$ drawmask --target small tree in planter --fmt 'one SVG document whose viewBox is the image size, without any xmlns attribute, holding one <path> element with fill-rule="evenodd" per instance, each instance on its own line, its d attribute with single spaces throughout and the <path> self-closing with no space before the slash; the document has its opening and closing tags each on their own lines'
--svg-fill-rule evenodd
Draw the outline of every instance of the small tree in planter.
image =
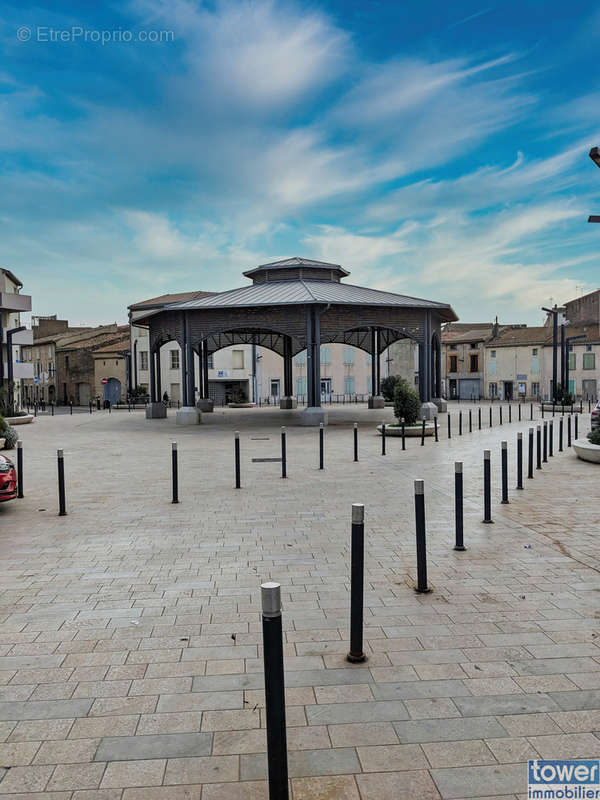
<svg viewBox="0 0 600 800">
<path fill-rule="evenodd" d="M 386 401 L 390 402 L 394 400 L 394 395 L 396 386 L 401 377 L 397 375 L 385 377 L 381 382 L 381 394 Z"/>
<path fill-rule="evenodd" d="M 405 425 L 410 426 L 416 424 L 419 418 L 421 405 L 419 396 L 411 387 L 406 379 L 398 378 L 394 392 L 394 412 L 399 422 L 404 419 Z"/>
<path fill-rule="evenodd" d="M 596 445 L 600 445 L 600 428 L 596 427 L 587 434 L 587 438 L 590 444 Z"/>
</svg>

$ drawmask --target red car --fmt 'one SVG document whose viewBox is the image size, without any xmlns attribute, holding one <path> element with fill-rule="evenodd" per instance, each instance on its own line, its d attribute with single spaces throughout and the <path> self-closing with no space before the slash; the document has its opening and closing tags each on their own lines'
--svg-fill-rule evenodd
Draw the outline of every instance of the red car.
<svg viewBox="0 0 600 800">
<path fill-rule="evenodd" d="M 0 502 L 11 500 L 17 498 L 17 478 L 16 471 L 12 462 L 7 457 L 0 454 Z"/>
</svg>

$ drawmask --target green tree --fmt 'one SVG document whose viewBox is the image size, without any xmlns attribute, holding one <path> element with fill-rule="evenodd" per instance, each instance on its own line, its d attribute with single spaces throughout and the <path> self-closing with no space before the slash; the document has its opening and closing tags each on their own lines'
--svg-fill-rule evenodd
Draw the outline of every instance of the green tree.
<svg viewBox="0 0 600 800">
<path fill-rule="evenodd" d="M 400 422 L 403 418 L 406 425 L 413 425 L 417 423 L 419 417 L 421 405 L 419 396 L 411 387 L 405 379 L 401 378 L 397 381 L 394 393 L 394 411 L 395 415 Z"/>
</svg>

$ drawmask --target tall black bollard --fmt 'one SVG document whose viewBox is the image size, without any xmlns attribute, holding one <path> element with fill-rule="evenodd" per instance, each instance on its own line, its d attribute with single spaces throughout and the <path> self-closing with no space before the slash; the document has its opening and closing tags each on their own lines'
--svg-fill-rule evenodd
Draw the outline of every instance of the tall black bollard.
<svg viewBox="0 0 600 800">
<path fill-rule="evenodd" d="M 364 504 L 352 504 L 351 545 L 351 603 L 350 626 L 350 649 L 347 656 L 347 660 L 353 663 L 365 662 L 366 658 L 363 648 L 363 630 L 364 574 Z"/>
<path fill-rule="evenodd" d="M 50 403 L 51 407 L 51 415 L 53 418 L 54 414 L 54 402 L 52 402 Z"/>
<path fill-rule="evenodd" d="M 574 418 L 574 437 L 576 441 L 578 438 L 578 415 L 579 414 L 575 413 Z"/>
<path fill-rule="evenodd" d="M 571 415 L 569 415 L 567 419 L 567 447 L 571 447 L 572 442 L 571 439 L 572 439 L 571 432 Z"/>
<path fill-rule="evenodd" d="M 287 479 L 287 459 L 286 436 L 286 431 L 285 426 L 281 426 L 281 464 L 282 466 L 281 471 L 281 475 L 282 479 Z"/>
<path fill-rule="evenodd" d="M 543 462 L 546 463 L 548 462 L 548 426 L 547 421 L 544 421 L 543 426 Z"/>
<path fill-rule="evenodd" d="M 519 401 L 518 408 L 518 421 L 520 422 L 522 419 L 522 412 L 521 401 Z"/>
<path fill-rule="evenodd" d="M 544 401 L 542 401 L 541 404 L 541 415 L 542 421 L 544 418 Z"/>
<path fill-rule="evenodd" d="M 414 480 L 415 506 L 416 540 L 417 570 L 417 585 L 414 589 L 418 592 L 423 593 L 429 592 L 427 577 L 426 541 L 425 518 L 424 489 L 424 480 Z"/>
<path fill-rule="evenodd" d="M 472 411 L 473 410 L 469 409 L 469 433 L 472 433 Z"/>
<path fill-rule="evenodd" d="M 382 455 L 386 455 L 386 423 L 382 421 L 381 430 L 381 453 Z"/>
<path fill-rule="evenodd" d="M 502 425 L 503 423 L 503 409 L 501 405 L 499 407 L 499 424 Z"/>
<path fill-rule="evenodd" d="M 508 409 L 508 413 L 509 415 L 508 420 L 510 424 L 512 421 L 512 406 L 509 401 Z"/>
<path fill-rule="evenodd" d="M 447 415 L 447 438 L 451 440 L 451 415 L 449 412 Z"/>
<path fill-rule="evenodd" d="M 530 420 L 533 421 L 533 403 L 531 403 L 530 406 Z"/>
<path fill-rule="evenodd" d="M 533 479 L 534 475 L 534 430 L 531 426 L 529 429 L 528 446 L 528 479 Z"/>
<path fill-rule="evenodd" d="M 235 476 L 235 488 L 237 489 L 241 488 L 241 479 L 240 456 L 240 448 L 239 431 L 235 431 L 234 442 L 234 454 Z"/>
<path fill-rule="evenodd" d="M 536 430 L 536 468 L 541 471 L 542 467 L 542 450 L 541 437 L 542 439 L 541 430 L 541 425 L 537 425 Z"/>
<path fill-rule="evenodd" d="M 489 412 L 489 427 L 491 428 L 493 424 L 492 413 L 492 408 L 490 405 Z"/>
<path fill-rule="evenodd" d="M 502 497 L 501 504 L 509 504 L 508 493 L 508 461 L 507 442 L 502 440 L 501 447 L 501 458 L 502 480 Z"/>
<path fill-rule="evenodd" d="M 583 413 L 583 398 L 580 398 L 580 409 L 579 413 Z"/>
<path fill-rule="evenodd" d="M 523 435 L 520 431 L 517 435 L 517 483 L 516 490 L 523 490 Z"/>
<path fill-rule="evenodd" d="M 478 429 L 481 430 L 482 428 L 482 422 L 481 407 L 479 407 L 478 410 Z"/>
<path fill-rule="evenodd" d="M 404 418 L 402 418 L 401 423 L 402 443 L 402 448 L 403 452 L 406 448 L 405 444 L 405 422 Z"/>
<path fill-rule="evenodd" d="M 462 420 L 462 411 L 463 410 L 459 411 L 459 435 L 462 435 L 462 427 L 463 429 Z"/>
<path fill-rule="evenodd" d="M 425 427 L 426 423 L 425 419 L 422 420 L 421 439 L 421 446 L 424 446 L 425 438 Z"/>
<path fill-rule="evenodd" d="M 558 451 L 561 452 L 563 451 L 563 418 L 562 415 L 559 419 L 559 434 Z"/>
<path fill-rule="evenodd" d="M 17 442 L 17 498 L 24 498 L 24 483 L 23 460 L 23 444 L 20 438 Z"/>
<path fill-rule="evenodd" d="M 439 442 L 438 433 L 438 419 L 437 414 L 434 418 L 434 436 L 435 442 Z"/>
<path fill-rule="evenodd" d="M 357 462 L 359 460 L 358 449 L 358 423 L 356 422 L 354 423 L 353 432 L 354 454 L 354 462 Z"/>
<path fill-rule="evenodd" d="M 324 426 L 321 421 L 319 429 L 319 469 L 322 470 L 324 469 Z"/>
<path fill-rule="evenodd" d="M 66 509 L 65 484 L 64 463 L 64 453 L 62 449 L 58 449 L 57 454 L 58 480 L 59 510 L 59 516 L 64 516 L 67 514 Z"/>
<path fill-rule="evenodd" d="M 554 445 L 554 435 L 553 420 L 550 420 L 548 430 L 548 453 L 549 457 L 553 457 L 554 453 L 553 451 Z"/>
<path fill-rule="evenodd" d="M 175 504 L 179 503 L 178 494 L 178 457 L 177 442 L 173 441 L 172 444 L 172 503 Z"/>
<path fill-rule="evenodd" d="M 483 522 L 488 524 L 493 522 L 491 515 L 491 455 L 490 450 L 484 450 L 484 517 Z"/>
<path fill-rule="evenodd" d="M 71 400 L 70 405 L 70 415 L 74 414 L 73 413 L 73 403 Z"/>
<path fill-rule="evenodd" d="M 467 550 L 464 545 L 463 516 L 463 463 L 457 461 L 455 464 L 455 545 L 453 549 L 459 551 Z"/>
<path fill-rule="evenodd" d="M 285 694 L 280 583 L 266 582 L 261 585 L 265 691 L 265 709 L 266 721 L 269 800 L 288 800 L 288 777 Z"/>
</svg>

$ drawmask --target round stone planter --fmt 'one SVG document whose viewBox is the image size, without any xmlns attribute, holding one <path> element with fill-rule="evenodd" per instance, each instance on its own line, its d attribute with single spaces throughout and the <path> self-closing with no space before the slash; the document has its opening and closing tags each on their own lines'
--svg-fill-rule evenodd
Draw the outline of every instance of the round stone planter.
<svg viewBox="0 0 600 800">
<path fill-rule="evenodd" d="M 229 408 L 253 408 L 255 407 L 255 403 L 235 403 L 231 402 L 227 404 Z"/>
<path fill-rule="evenodd" d="M 22 416 L 12 417 L 5 417 L 5 421 L 8 425 L 13 426 L 32 423 L 34 419 L 34 414 L 27 414 Z"/>
<path fill-rule="evenodd" d="M 422 433 L 422 422 L 421 424 L 410 426 L 405 426 L 405 437 L 421 437 Z M 402 437 L 402 426 L 397 424 L 386 425 L 386 437 L 390 436 L 395 437 Z M 425 436 L 430 436 L 434 435 L 435 428 L 434 423 L 426 422 L 425 427 Z M 382 427 L 380 424 L 377 429 L 380 436 L 382 432 Z"/>
<path fill-rule="evenodd" d="M 0 438 L 0 450 L 4 449 L 5 443 L 6 440 L 4 438 Z"/>
<path fill-rule="evenodd" d="M 587 438 L 578 439 L 573 442 L 573 448 L 580 459 L 594 463 L 600 463 L 600 445 L 595 445 L 589 442 Z"/>
</svg>

